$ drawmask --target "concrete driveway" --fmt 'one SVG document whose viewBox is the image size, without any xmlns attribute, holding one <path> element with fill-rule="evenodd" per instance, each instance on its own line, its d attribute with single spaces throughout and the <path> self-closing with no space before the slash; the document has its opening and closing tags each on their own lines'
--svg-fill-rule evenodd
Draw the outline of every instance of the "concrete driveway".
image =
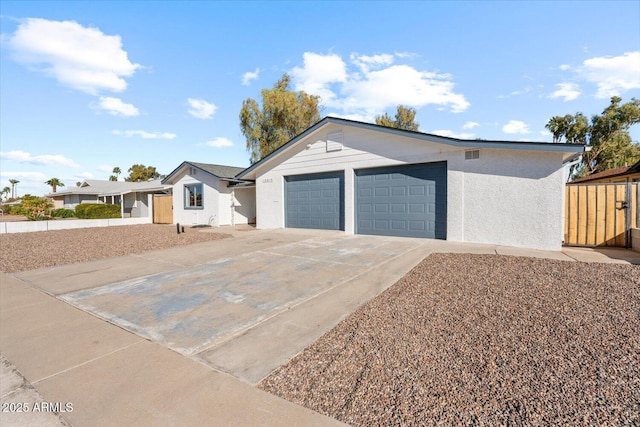
<svg viewBox="0 0 640 427">
<path fill-rule="evenodd" d="M 320 231 L 295 230 L 284 232 L 250 232 L 213 244 L 171 249 L 173 253 L 147 253 L 137 259 L 138 266 L 129 265 L 129 274 L 135 277 L 117 281 L 117 274 L 104 284 L 90 279 L 98 275 L 109 277 L 111 268 L 101 272 L 101 266 L 65 275 L 71 280 L 41 281 L 39 285 L 58 298 L 111 323 L 254 384 L 322 335 L 360 305 L 394 282 L 426 255 L 423 240 L 364 236 L 346 236 L 342 233 Z M 26 272 L 21 277 L 29 281 L 29 276 L 38 273 Z M 160 271 L 151 274 L 149 269 Z"/>
</svg>

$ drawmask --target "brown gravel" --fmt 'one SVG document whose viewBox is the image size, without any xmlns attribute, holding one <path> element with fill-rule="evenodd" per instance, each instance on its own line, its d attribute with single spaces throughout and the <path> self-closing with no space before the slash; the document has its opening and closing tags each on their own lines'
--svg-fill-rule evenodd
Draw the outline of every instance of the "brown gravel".
<svg viewBox="0 0 640 427">
<path fill-rule="evenodd" d="M 435 254 L 428 257 L 392 287 L 363 306 L 320 339 L 260 383 L 260 388 L 347 423 L 358 426 L 383 425 L 640 425 L 640 266 L 591 264 L 490 255 Z"/>
<path fill-rule="evenodd" d="M 185 232 L 178 235 L 174 225 L 146 224 L 140 225 L 88 228 L 37 232 L 4 234 L 0 235 L 0 272 L 14 272 L 94 260 L 195 243 L 232 237 L 228 234 L 218 233 L 195 228 L 185 228 Z"/>
</svg>

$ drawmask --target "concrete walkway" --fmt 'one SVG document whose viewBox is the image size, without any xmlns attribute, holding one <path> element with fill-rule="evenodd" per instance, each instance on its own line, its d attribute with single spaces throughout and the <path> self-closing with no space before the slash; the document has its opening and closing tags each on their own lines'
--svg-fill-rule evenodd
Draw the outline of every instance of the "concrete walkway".
<svg viewBox="0 0 640 427">
<path fill-rule="evenodd" d="M 640 262 L 640 254 L 622 250 L 599 251 L 571 248 L 559 253 L 431 240 L 378 237 L 345 236 L 341 233 L 300 230 L 269 231 L 233 232 L 235 238 L 110 259 L 12 274 L 0 274 L 0 351 L 7 361 L 2 373 L 2 402 L 27 402 L 31 409 L 42 409 L 39 399 L 62 410 L 59 418 L 49 412 L 0 414 L 1 425 L 25 425 L 32 422 L 42 425 L 54 425 L 67 422 L 74 426 L 117 425 L 340 425 L 336 421 L 259 390 L 253 385 L 325 333 L 360 305 L 391 285 L 431 252 L 488 253 L 598 262 Z M 215 260 L 247 257 L 249 252 L 262 259 L 265 269 L 277 256 L 295 258 L 305 265 L 320 261 L 333 266 L 339 277 L 327 273 L 324 285 L 270 312 L 242 329 L 218 336 L 204 345 L 172 345 L 169 341 L 145 336 L 144 331 L 131 332 L 125 323 L 118 325 L 119 316 L 106 320 L 104 313 L 91 314 L 74 306 L 98 294 L 97 290 L 114 290 L 113 286 L 141 277 L 166 277 L 176 271 L 199 271 L 205 275 L 216 275 Z M 383 249 L 388 242 L 398 246 L 393 254 L 382 251 L 374 264 L 368 264 L 345 248 L 374 241 Z M 331 246 L 342 255 L 342 265 L 321 257 L 331 252 Z"/>
</svg>

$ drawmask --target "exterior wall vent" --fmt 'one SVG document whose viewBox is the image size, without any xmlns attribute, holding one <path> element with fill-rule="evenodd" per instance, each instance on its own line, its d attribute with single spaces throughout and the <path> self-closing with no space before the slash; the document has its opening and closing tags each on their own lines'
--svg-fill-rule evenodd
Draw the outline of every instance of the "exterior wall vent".
<svg viewBox="0 0 640 427">
<path fill-rule="evenodd" d="M 343 131 L 327 133 L 326 150 L 327 152 L 338 151 L 342 150 L 343 146 Z"/>
<path fill-rule="evenodd" d="M 465 151 L 465 160 L 479 159 L 480 155 L 480 150 L 467 150 L 469 151 Z"/>
</svg>

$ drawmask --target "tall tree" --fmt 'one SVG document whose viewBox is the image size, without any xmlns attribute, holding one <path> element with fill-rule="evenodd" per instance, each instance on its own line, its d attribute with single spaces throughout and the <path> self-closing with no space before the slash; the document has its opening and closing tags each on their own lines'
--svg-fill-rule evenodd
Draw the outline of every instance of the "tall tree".
<svg viewBox="0 0 640 427">
<path fill-rule="evenodd" d="M 6 201 L 7 198 L 8 200 L 8 194 L 9 194 L 11 190 L 10 187 L 6 186 L 6 188 L 5 186 L 1 192 Z"/>
<path fill-rule="evenodd" d="M 52 178 L 47 181 L 44 183 L 52 187 L 52 192 L 55 193 L 56 193 L 57 189 L 57 187 L 63 187 L 66 185 L 57 178 Z"/>
<path fill-rule="evenodd" d="M 412 131 L 419 131 L 419 123 L 415 121 L 416 111 L 414 108 L 409 107 L 405 107 L 402 105 L 398 105 L 396 113 L 393 119 L 386 113 L 380 116 L 375 116 L 375 123 L 378 125 Z"/>
<path fill-rule="evenodd" d="M 116 175 L 112 175 L 109 177 L 109 181 L 117 181 L 118 179 Z"/>
<path fill-rule="evenodd" d="M 246 139 L 246 147 L 250 154 L 250 163 L 255 163 L 305 130 L 320 120 L 319 105 L 320 98 L 301 91 L 296 92 L 290 89 L 290 77 L 287 73 L 270 89 L 261 90 L 262 102 L 262 107 L 252 98 L 244 99 L 239 116 L 241 130 Z"/>
<path fill-rule="evenodd" d="M 110 178 L 110 180 L 115 181 L 117 181 L 119 177 L 120 174 L 122 173 L 120 168 L 116 166 L 116 167 L 113 168 L 112 172 L 113 174 Z M 115 179 L 111 179 L 112 176 L 113 178 L 115 175 Z"/>
<path fill-rule="evenodd" d="M 633 142 L 629 133 L 630 127 L 640 122 L 640 100 L 634 98 L 629 102 L 621 105 L 622 99 L 614 95 L 601 115 L 592 115 L 590 122 L 585 115 L 580 113 L 552 117 L 545 126 L 553 135 L 554 142 L 582 143 L 590 146 L 592 150 L 584 153 L 582 163 L 575 166 L 569 176 L 580 177 L 609 169 L 632 164 L 640 159 L 640 144 Z"/>
<path fill-rule="evenodd" d="M 133 164 L 128 170 L 129 176 L 125 178 L 125 181 L 130 182 L 146 181 L 152 179 L 156 179 L 160 177 L 160 174 L 157 172 L 155 167 L 149 166 L 148 167 L 142 164 Z"/>
<path fill-rule="evenodd" d="M 12 199 L 15 199 L 15 188 L 20 181 L 15 179 L 10 179 L 9 181 L 11 184 L 11 189 Z"/>
</svg>

